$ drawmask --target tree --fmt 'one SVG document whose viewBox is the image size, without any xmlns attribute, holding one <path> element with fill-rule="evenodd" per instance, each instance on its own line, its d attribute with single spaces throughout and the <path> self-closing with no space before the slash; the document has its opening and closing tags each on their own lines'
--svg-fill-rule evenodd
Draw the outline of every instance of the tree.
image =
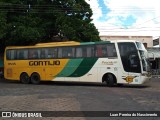
<svg viewBox="0 0 160 120">
<path fill-rule="evenodd" d="M 3 53 L 3 51 L 5 47 L 5 43 L 4 39 L 6 35 L 7 31 L 7 25 L 6 14 L 4 13 L 0 13 L 0 53 Z"/>
<path fill-rule="evenodd" d="M 92 17 L 92 12 L 89 5 L 84 1 L 86 0 L 1 0 L 0 7 L 1 11 L 0 12 L 0 26 L 3 26 L 0 31 L 1 35 L 0 36 L 0 40 L 5 40 L 4 45 L 29 45 L 41 42 L 45 42 L 56 41 L 58 36 L 58 40 L 62 41 L 68 39 L 68 40 L 81 41 L 98 41 L 99 39 L 99 34 L 96 28 L 92 22 L 91 15 Z"/>
</svg>

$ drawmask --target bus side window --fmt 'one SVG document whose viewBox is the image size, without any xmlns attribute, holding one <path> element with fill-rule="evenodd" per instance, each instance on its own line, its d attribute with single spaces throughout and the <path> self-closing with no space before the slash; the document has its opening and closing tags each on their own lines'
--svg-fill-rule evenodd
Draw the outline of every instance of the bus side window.
<svg viewBox="0 0 160 120">
<path fill-rule="evenodd" d="M 111 43 L 112 44 L 107 44 L 107 51 L 108 57 L 117 57 L 117 53 L 115 47 L 115 45 Z"/>
<path fill-rule="evenodd" d="M 22 53 L 20 50 L 17 50 L 17 59 L 22 59 L 23 58 Z"/>
<path fill-rule="evenodd" d="M 45 59 L 46 57 L 46 49 L 41 49 L 40 53 L 40 57 L 41 59 Z"/>
<path fill-rule="evenodd" d="M 73 47 L 63 47 L 62 50 L 62 57 L 65 58 L 70 58 L 74 57 L 75 52 L 75 48 Z"/>
<path fill-rule="evenodd" d="M 47 58 L 53 58 L 53 55 L 51 50 L 49 49 L 48 48 L 48 53 Z"/>
<path fill-rule="evenodd" d="M 86 57 L 94 57 L 94 47 L 92 46 L 88 46 L 84 47 L 86 48 Z M 83 50 L 83 52 L 84 52 L 84 51 Z"/>
<path fill-rule="evenodd" d="M 29 59 L 35 59 L 39 58 L 38 55 L 38 50 L 34 49 L 30 49 L 29 52 Z"/>
<path fill-rule="evenodd" d="M 24 59 L 28 59 L 28 50 L 26 50 L 28 49 L 24 50 Z"/>
<path fill-rule="evenodd" d="M 11 60 L 11 54 L 10 56 L 11 50 L 7 50 L 6 53 L 6 58 L 7 60 Z"/>
<path fill-rule="evenodd" d="M 62 48 L 58 48 L 58 58 L 62 58 Z"/>
<path fill-rule="evenodd" d="M 102 46 L 100 45 L 96 45 L 96 50 L 95 54 L 96 52 L 96 57 L 102 57 Z"/>
<path fill-rule="evenodd" d="M 7 54 L 6 59 L 9 60 L 15 60 L 16 58 L 16 50 L 7 50 Z"/>
<path fill-rule="evenodd" d="M 17 50 L 17 59 L 23 60 L 28 59 L 28 50 L 26 49 L 20 49 L 22 50 Z"/>
<path fill-rule="evenodd" d="M 67 56 L 68 58 L 76 56 L 75 55 L 75 48 L 73 47 L 69 47 L 67 50 Z"/>
<path fill-rule="evenodd" d="M 76 47 L 76 57 L 78 58 L 82 57 L 82 48 L 78 47 L 77 49 Z"/>
<path fill-rule="evenodd" d="M 48 58 L 57 58 L 57 48 L 48 48 Z"/>
</svg>

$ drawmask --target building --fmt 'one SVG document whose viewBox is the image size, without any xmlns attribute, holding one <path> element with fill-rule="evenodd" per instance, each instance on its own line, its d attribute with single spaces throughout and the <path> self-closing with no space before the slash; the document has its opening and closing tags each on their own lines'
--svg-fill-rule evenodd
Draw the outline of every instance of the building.
<svg viewBox="0 0 160 120">
<path fill-rule="evenodd" d="M 150 60 L 152 72 L 152 75 L 155 75 L 160 76 L 160 47 L 155 48 L 157 47 L 153 47 L 151 48 L 147 48 L 149 60 Z"/>
<path fill-rule="evenodd" d="M 158 47 L 160 46 L 160 36 L 159 38 L 153 39 L 153 46 Z"/>
<path fill-rule="evenodd" d="M 104 41 L 108 41 L 106 40 L 110 41 L 117 40 L 122 40 L 126 39 L 127 40 L 132 40 L 130 39 L 135 40 L 142 42 L 143 43 L 145 43 L 143 44 L 147 47 L 153 47 L 153 40 L 152 36 L 100 36 L 100 39 Z"/>
</svg>

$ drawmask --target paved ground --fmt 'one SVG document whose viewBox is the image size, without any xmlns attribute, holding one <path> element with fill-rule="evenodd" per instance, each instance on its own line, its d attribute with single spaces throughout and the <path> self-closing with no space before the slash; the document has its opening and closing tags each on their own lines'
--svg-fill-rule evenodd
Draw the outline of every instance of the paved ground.
<svg viewBox="0 0 160 120">
<path fill-rule="evenodd" d="M 107 87 L 102 84 L 78 83 L 51 82 L 43 82 L 39 85 L 26 84 L 22 84 L 16 81 L 10 81 L 0 80 L 0 111 L 160 111 L 160 79 L 152 79 L 149 84 L 150 85 L 144 86 L 133 86 L 111 87 Z M 31 120 L 37 119 L 37 120 L 41 119 L 50 120 L 93 120 L 120 120 L 118 119 L 141 120 L 143 119 L 148 120 L 159 120 L 155 117 L 135 117 L 137 118 L 129 117 L 125 117 L 121 118 L 117 117 L 49 117 L 47 118 L 30 118 Z M 21 118 L 9 118 L 14 120 L 21 119 Z M 28 118 L 23 118 L 24 119 L 28 120 Z M 5 119 L 9 119 L 7 118 L 2 118 Z"/>
</svg>

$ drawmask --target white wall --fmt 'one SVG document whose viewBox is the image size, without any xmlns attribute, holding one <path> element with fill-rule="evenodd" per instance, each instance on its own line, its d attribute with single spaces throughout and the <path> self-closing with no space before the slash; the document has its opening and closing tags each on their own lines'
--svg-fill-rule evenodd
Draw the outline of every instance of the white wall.
<svg viewBox="0 0 160 120">
<path fill-rule="evenodd" d="M 129 40 L 130 39 L 139 41 L 143 43 L 147 43 L 147 47 L 153 47 L 153 43 L 152 36 L 100 36 L 100 39 L 105 41 L 109 40 L 107 41 L 118 40 L 123 40 L 121 39 L 125 40 Z"/>
</svg>

